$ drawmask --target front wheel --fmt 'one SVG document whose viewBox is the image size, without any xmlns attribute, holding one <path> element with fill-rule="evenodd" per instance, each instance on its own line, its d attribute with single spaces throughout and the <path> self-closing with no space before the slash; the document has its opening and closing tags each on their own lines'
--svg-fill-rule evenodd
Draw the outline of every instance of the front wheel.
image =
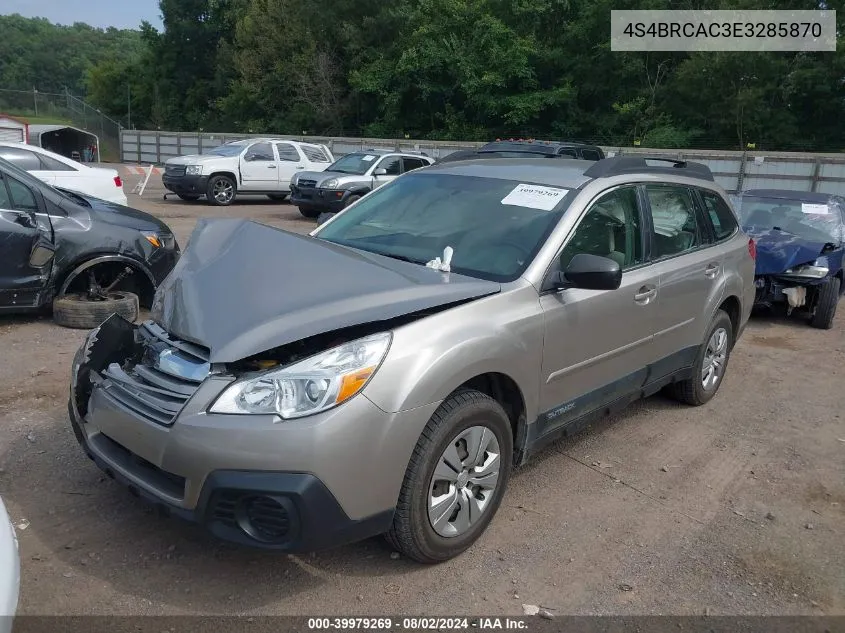
<svg viewBox="0 0 845 633">
<path fill-rule="evenodd" d="M 710 400 L 719 389 L 727 368 L 733 344 L 733 326 L 730 318 L 724 310 L 718 310 L 707 331 L 705 339 L 698 352 L 693 368 L 692 375 L 689 379 L 670 385 L 669 389 L 670 395 L 681 402 L 693 406 L 701 406 Z"/>
<path fill-rule="evenodd" d="M 820 329 L 830 329 L 832 328 L 840 296 L 841 280 L 836 277 L 832 277 L 819 286 L 815 309 L 810 321 L 811 326 Z"/>
<path fill-rule="evenodd" d="M 309 219 L 314 219 L 318 217 L 320 213 L 319 209 L 314 209 L 307 207 L 299 206 L 298 208 L 302 216 Z"/>
<path fill-rule="evenodd" d="M 234 201 L 236 193 L 236 187 L 235 183 L 230 177 L 221 175 L 212 177 L 208 182 L 207 197 L 209 203 L 216 206 L 228 206 Z"/>
<path fill-rule="evenodd" d="M 500 404 L 485 394 L 471 390 L 464 390 L 453 395 L 443 402 L 428 422 L 415 448 L 405 475 L 391 528 L 386 536 L 391 545 L 406 556 L 422 563 L 437 563 L 453 558 L 468 549 L 484 532 L 500 505 L 508 483 L 512 466 L 513 444 L 510 421 Z"/>
</svg>

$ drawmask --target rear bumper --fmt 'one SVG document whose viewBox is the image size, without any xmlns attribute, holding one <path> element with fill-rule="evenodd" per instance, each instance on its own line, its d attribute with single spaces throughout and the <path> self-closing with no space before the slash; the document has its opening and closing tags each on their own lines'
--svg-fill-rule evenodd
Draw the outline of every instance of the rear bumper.
<svg viewBox="0 0 845 633">
<path fill-rule="evenodd" d="M 200 176 L 189 175 L 175 176 L 164 174 L 162 177 L 162 182 L 165 188 L 177 194 L 190 195 L 205 195 L 207 190 L 209 176 Z"/>
</svg>

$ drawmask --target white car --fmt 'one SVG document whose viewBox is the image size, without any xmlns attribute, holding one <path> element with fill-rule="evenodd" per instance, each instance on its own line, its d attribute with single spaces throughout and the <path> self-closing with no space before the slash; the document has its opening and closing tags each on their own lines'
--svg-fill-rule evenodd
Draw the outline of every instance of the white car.
<svg viewBox="0 0 845 633">
<path fill-rule="evenodd" d="M 324 145 L 269 138 L 255 138 L 224 144 L 202 155 L 189 155 L 172 158 L 166 161 L 162 180 L 164 187 L 184 200 L 194 201 L 203 196 L 213 205 L 224 206 L 231 204 L 238 195 L 265 195 L 273 199 L 283 200 L 290 192 L 291 178 L 300 171 L 322 172 L 335 161 L 330 149 Z"/>
<path fill-rule="evenodd" d="M 0 501 L 0 633 L 11 633 L 13 618 L 16 614 L 19 596 L 20 578 L 20 566 L 18 542 L 15 531 L 1 498 Z"/>
<path fill-rule="evenodd" d="M 41 180 L 55 187 L 69 190 L 124 206 L 129 205 L 118 170 L 107 168 L 91 167 L 39 147 L 16 142 L 0 142 L 0 157 L 31 173 Z"/>
</svg>

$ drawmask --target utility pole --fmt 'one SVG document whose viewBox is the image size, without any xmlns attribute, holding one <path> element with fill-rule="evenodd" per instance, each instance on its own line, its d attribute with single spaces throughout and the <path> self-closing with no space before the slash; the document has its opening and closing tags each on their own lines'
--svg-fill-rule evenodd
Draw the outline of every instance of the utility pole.
<svg viewBox="0 0 845 633">
<path fill-rule="evenodd" d="M 38 110 L 37 95 L 38 91 L 34 86 L 33 89 L 34 104 L 35 114 L 36 118 L 38 115 Z"/>
<path fill-rule="evenodd" d="M 131 129 L 131 84 L 127 84 L 127 129 Z"/>
</svg>

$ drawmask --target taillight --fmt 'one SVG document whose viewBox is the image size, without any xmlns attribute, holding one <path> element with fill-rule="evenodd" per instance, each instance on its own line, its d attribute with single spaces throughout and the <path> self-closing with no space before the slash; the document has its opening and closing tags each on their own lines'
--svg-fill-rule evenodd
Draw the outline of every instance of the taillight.
<svg viewBox="0 0 845 633">
<path fill-rule="evenodd" d="M 749 253 L 754 260 L 756 261 L 757 253 L 756 244 L 752 238 L 750 238 L 748 243 L 748 247 Z"/>
<path fill-rule="evenodd" d="M 122 188 L 122 181 L 119 175 L 114 177 L 114 182 L 116 187 Z"/>
</svg>

